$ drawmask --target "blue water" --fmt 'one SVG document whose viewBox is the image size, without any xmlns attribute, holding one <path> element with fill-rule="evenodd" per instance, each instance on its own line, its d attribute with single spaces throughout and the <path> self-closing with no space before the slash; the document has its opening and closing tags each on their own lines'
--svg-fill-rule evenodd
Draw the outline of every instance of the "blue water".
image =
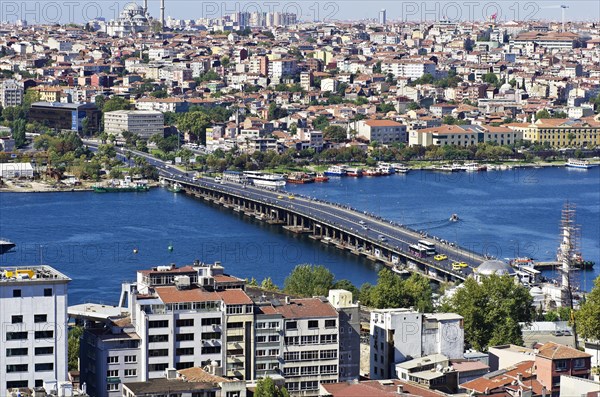
<svg viewBox="0 0 600 397">
<path fill-rule="evenodd" d="M 70 285 L 70 304 L 93 301 L 116 304 L 122 281 L 134 279 L 136 270 L 173 262 L 181 266 L 198 259 L 208 262 L 220 260 L 228 272 L 244 278 L 255 277 L 259 282 L 268 275 L 280 286 L 293 267 L 300 263 L 324 264 L 339 278 L 346 278 L 358 285 L 376 280 L 377 265 L 284 231 L 280 227 L 266 225 L 233 212 L 183 195 L 170 193 L 162 189 L 154 189 L 148 193 L 97 194 L 93 193 L 0 194 L 0 235 L 18 243 L 17 252 L 0 256 L 1 266 L 49 263 L 73 279 Z M 570 170 L 562 168 L 521 170 L 472 174 L 444 174 L 421 172 L 375 178 L 332 178 L 329 183 L 288 186 L 291 191 L 347 204 L 450 240 L 480 252 L 486 252 L 501 258 L 528 256 L 541 260 L 553 260 L 559 241 L 560 212 L 566 199 L 577 205 L 577 220 L 581 227 L 581 249 L 585 258 L 600 262 L 600 171 L 598 167 L 589 171 Z M 577 272 L 580 288 L 590 290 L 593 280 L 600 272 L 600 263 L 593 270 Z M 446 221 L 453 212 L 462 219 L 456 223 Z M 174 251 L 166 249 L 172 244 Z"/>
</svg>

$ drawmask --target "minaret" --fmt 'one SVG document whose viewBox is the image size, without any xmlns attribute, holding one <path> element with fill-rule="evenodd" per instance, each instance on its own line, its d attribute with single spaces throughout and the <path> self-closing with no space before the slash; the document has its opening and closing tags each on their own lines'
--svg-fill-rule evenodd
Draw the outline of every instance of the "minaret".
<svg viewBox="0 0 600 397">
<path fill-rule="evenodd" d="M 161 0 L 160 11 L 161 25 L 162 23 L 162 29 L 164 32 L 165 26 L 165 5 L 164 0 Z"/>
<path fill-rule="evenodd" d="M 144 14 L 147 15 L 148 13 L 148 0 L 144 0 Z"/>
</svg>

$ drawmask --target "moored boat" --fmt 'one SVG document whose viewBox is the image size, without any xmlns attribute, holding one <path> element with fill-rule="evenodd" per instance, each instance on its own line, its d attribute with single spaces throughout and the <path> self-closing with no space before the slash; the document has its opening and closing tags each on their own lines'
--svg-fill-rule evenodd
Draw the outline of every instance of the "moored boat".
<svg viewBox="0 0 600 397">
<path fill-rule="evenodd" d="M 333 165 L 335 166 L 331 166 L 323 173 L 327 176 L 335 176 L 339 177 L 347 175 L 346 174 L 346 167 L 341 165 Z"/>
<path fill-rule="evenodd" d="M 300 184 L 312 183 L 315 181 L 314 177 L 302 172 L 295 172 L 290 174 L 287 178 L 287 183 Z"/>
<path fill-rule="evenodd" d="M 174 193 L 178 193 L 182 191 L 183 189 L 182 185 L 178 183 L 174 183 L 174 184 L 167 185 L 166 189 L 170 192 Z"/>
<path fill-rule="evenodd" d="M 588 160 L 581 159 L 569 158 L 565 166 L 573 168 L 586 169 L 593 167 Z"/>
<path fill-rule="evenodd" d="M 376 169 L 370 168 L 366 169 L 365 169 L 363 173 L 364 176 L 381 176 L 381 172 Z"/>
<path fill-rule="evenodd" d="M 395 171 L 393 167 L 390 164 L 386 163 L 379 163 L 377 167 L 377 171 L 383 176 L 391 175 L 391 174 L 395 173 Z"/>
<path fill-rule="evenodd" d="M 351 167 L 346 169 L 346 175 L 352 177 L 362 177 L 363 175 L 363 170 L 360 168 L 355 167 Z"/>
<path fill-rule="evenodd" d="M 0 238 L 0 255 L 11 251 L 16 245 L 16 244 L 4 238 Z"/>
<path fill-rule="evenodd" d="M 273 174 L 265 173 L 258 171 L 244 171 L 243 175 L 251 182 L 256 186 L 268 188 L 272 189 L 283 188 L 286 184 L 286 179 L 284 175 L 278 174 Z"/>
<path fill-rule="evenodd" d="M 149 190 L 148 186 L 147 181 L 143 180 L 132 181 L 131 177 L 127 176 L 121 180 L 112 180 L 104 185 L 95 185 L 92 187 L 94 192 L 99 193 L 128 192 L 145 192 Z"/>
<path fill-rule="evenodd" d="M 315 179 L 315 182 L 327 182 L 329 179 L 329 177 L 322 173 L 317 173 L 314 179 Z"/>
</svg>

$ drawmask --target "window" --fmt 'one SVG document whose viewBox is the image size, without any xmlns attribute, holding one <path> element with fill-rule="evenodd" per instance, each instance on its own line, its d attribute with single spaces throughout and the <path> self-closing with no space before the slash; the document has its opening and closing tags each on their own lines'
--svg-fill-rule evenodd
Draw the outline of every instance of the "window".
<svg viewBox="0 0 600 397">
<path fill-rule="evenodd" d="M 14 289 L 13 292 L 13 297 L 19 297 L 23 296 L 21 294 L 21 290 L 19 289 Z"/>
<path fill-rule="evenodd" d="M 169 326 L 168 324 L 168 320 L 156 320 L 154 321 L 149 321 L 149 323 L 148 327 L 151 328 L 165 328 Z"/>
<path fill-rule="evenodd" d="M 336 327 L 336 320 L 325 320 L 325 327 L 327 328 L 332 327 Z"/>
<path fill-rule="evenodd" d="M 186 348 L 180 348 L 176 349 L 176 355 L 180 356 L 189 355 L 193 355 L 194 353 L 194 348 L 188 347 Z"/>
<path fill-rule="evenodd" d="M 232 329 L 239 328 L 243 328 L 243 323 L 241 322 L 232 322 L 227 324 L 227 328 Z"/>
<path fill-rule="evenodd" d="M 313 335 L 309 336 L 302 336 L 301 339 L 301 344 L 315 344 L 319 343 L 319 336 L 317 335 Z"/>
<path fill-rule="evenodd" d="M 119 357 L 117 356 L 111 356 L 107 357 L 107 363 L 110 364 L 114 364 L 119 362 Z"/>
<path fill-rule="evenodd" d="M 184 334 L 177 334 L 176 337 L 176 341 L 190 341 L 194 340 L 194 334 L 192 333 L 188 333 Z"/>
<path fill-rule="evenodd" d="M 35 350 L 35 355 L 50 355 L 54 353 L 54 349 L 51 345 L 50 347 L 36 347 Z"/>
<path fill-rule="evenodd" d="M 125 369 L 124 372 L 124 376 L 127 377 L 133 377 L 137 376 L 137 369 Z"/>
<path fill-rule="evenodd" d="M 318 374 L 319 368 L 318 366 L 309 366 L 305 367 L 302 367 L 301 370 L 301 375 L 314 375 Z"/>
<path fill-rule="evenodd" d="M 304 351 L 306 352 L 301 352 L 301 359 L 302 361 L 317 360 L 318 358 L 318 351 Z"/>
<path fill-rule="evenodd" d="M 52 296 L 52 288 L 45 288 L 44 291 L 44 296 L 48 297 L 51 296 Z"/>
<path fill-rule="evenodd" d="M 321 344 L 336 343 L 337 343 L 337 335 L 335 334 L 331 334 L 327 335 L 321 335 L 320 342 Z"/>
<path fill-rule="evenodd" d="M 285 344 L 288 345 L 298 345 L 300 342 L 300 340 L 298 336 L 293 336 L 295 337 L 285 337 Z"/>
<path fill-rule="evenodd" d="M 7 332 L 6 335 L 6 340 L 24 340 L 28 339 L 28 333 L 26 332 Z"/>
<path fill-rule="evenodd" d="M 11 365 L 7 365 L 6 367 L 6 371 L 7 373 L 22 372 L 27 372 L 28 370 L 28 365 L 26 364 L 15 364 Z"/>
<path fill-rule="evenodd" d="M 265 336 L 257 336 L 256 338 L 256 342 L 259 343 L 263 343 L 267 341 L 267 337 Z"/>
<path fill-rule="evenodd" d="M 12 324 L 16 324 L 23 323 L 23 316 L 21 315 L 15 315 L 13 316 L 12 317 Z"/>
<path fill-rule="evenodd" d="M 126 355 L 124 358 L 124 362 L 127 363 L 136 363 L 137 361 L 137 356 L 135 355 Z"/>
<path fill-rule="evenodd" d="M 285 352 L 284 355 L 284 360 L 287 361 L 295 361 L 299 360 L 300 356 L 300 352 Z"/>
<path fill-rule="evenodd" d="M 53 331 L 51 330 L 46 330 L 44 331 L 35 331 L 35 339 L 49 339 L 53 338 Z"/>
<path fill-rule="evenodd" d="M 119 376 L 118 372 L 120 372 L 117 370 L 107 370 L 107 377 L 117 377 Z"/>
<path fill-rule="evenodd" d="M 194 319 L 180 319 L 176 321 L 176 325 L 177 327 L 181 327 L 194 326 Z"/>
<path fill-rule="evenodd" d="M 270 356 L 278 356 L 279 354 L 279 349 L 269 349 L 268 354 Z"/>
<path fill-rule="evenodd" d="M 35 370 L 36 372 L 40 371 L 50 371 L 54 370 L 54 364 L 52 363 L 41 363 L 39 364 L 35 364 Z"/>
<path fill-rule="evenodd" d="M 178 362 L 180 363 L 176 363 L 176 369 L 179 370 L 193 367 L 194 366 L 194 362 Z"/>
<path fill-rule="evenodd" d="M 45 314 L 37 314 L 35 315 L 34 316 L 34 322 L 36 323 L 47 322 L 47 315 Z"/>
<path fill-rule="evenodd" d="M 320 367 L 320 373 L 323 374 L 336 374 L 337 372 L 337 365 L 324 365 Z"/>
<path fill-rule="evenodd" d="M 201 335 L 201 339 L 205 340 L 210 339 L 220 339 L 221 337 L 221 333 L 219 332 L 210 332 L 206 333 L 202 333 Z M 230 339 L 229 341 L 231 341 Z"/>
<path fill-rule="evenodd" d="M 168 354 L 168 349 L 152 349 L 148 351 L 149 358 L 150 357 L 158 357 L 167 356 Z"/>
<path fill-rule="evenodd" d="M 168 342 L 169 338 L 169 336 L 167 335 L 150 335 L 148 339 L 150 343 L 155 342 Z"/>
<path fill-rule="evenodd" d="M 269 338 L 269 342 L 279 342 L 280 339 L 279 335 L 270 335 Z"/>
<path fill-rule="evenodd" d="M 286 330 L 293 330 L 297 329 L 297 322 L 295 321 L 290 321 L 286 323 Z"/>
<path fill-rule="evenodd" d="M 217 354 L 221 352 L 221 346 L 206 346 L 201 349 L 202 354 Z"/>
<path fill-rule="evenodd" d="M 324 350 L 320 351 L 320 359 L 336 359 L 337 357 L 337 350 Z M 376 354 L 375 357 L 376 359 Z"/>
<path fill-rule="evenodd" d="M 289 376 L 299 376 L 299 367 L 286 367 L 288 368 L 284 368 L 284 376 L 288 377 Z"/>
<path fill-rule="evenodd" d="M 158 363 L 154 364 L 149 364 L 148 366 L 148 370 L 152 372 L 153 371 L 164 371 L 168 366 L 168 364 L 166 363 Z"/>
<path fill-rule="evenodd" d="M 313 328 L 318 328 L 318 320 L 309 320 L 308 323 L 308 328 L 315 329 Z"/>
<path fill-rule="evenodd" d="M 573 368 L 576 369 L 582 369 L 586 367 L 586 360 L 582 358 L 578 358 L 573 360 Z"/>
<path fill-rule="evenodd" d="M 221 323 L 221 319 L 219 318 L 203 318 L 201 322 L 202 327 L 203 326 L 216 325 L 220 325 Z"/>
<path fill-rule="evenodd" d="M 118 391 L 118 388 L 119 384 L 115 383 L 108 383 L 107 386 L 107 391 Z"/>
<path fill-rule="evenodd" d="M 28 353 L 28 348 L 7 348 L 6 351 L 6 356 L 20 356 L 27 355 Z"/>
<path fill-rule="evenodd" d="M 555 370 L 558 371 L 563 371 L 567 369 L 567 361 L 565 360 L 557 360 L 555 364 Z"/>
<path fill-rule="evenodd" d="M 28 386 L 28 381 L 26 380 L 19 380 L 17 381 L 7 381 L 6 386 L 7 389 L 16 388 L 27 388 Z"/>
</svg>

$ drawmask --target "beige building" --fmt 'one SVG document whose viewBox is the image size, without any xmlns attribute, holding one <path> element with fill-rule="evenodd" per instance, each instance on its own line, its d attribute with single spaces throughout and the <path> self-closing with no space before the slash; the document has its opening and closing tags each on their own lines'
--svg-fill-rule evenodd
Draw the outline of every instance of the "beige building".
<svg viewBox="0 0 600 397">
<path fill-rule="evenodd" d="M 375 141 L 382 144 L 398 143 L 402 143 L 406 142 L 406 125 L 390 120 L 362 120 L 358 122 L 357 127 L 358 136 L 368 140 L 371 142 Z"/>
<path fill-rule="evenodd" d="M 119 111 L 107 112 L 104 116 L 104 129 L 106 133 L 121 135 L 124 130 L 138 135 L 143 138 L 148 138 L 153 135 L 158 133 L 162 134 L 164 130 L 164 118 L 163 113 L 156 111 L 126 110 L 117 110 Z"/>
<path fill-rule="evenodd" d="M 438 146 L 452 145 L 465 147 L 477 144 L 481 142 L 495 142 L 501 145 L 510 145 L 524 138 L 523 134 L 519 131 L 514 130 L 506 127 L 501 127 L 470 125 L 441 125 L 441 126 L 410 131 L 408 141 L 410 146 L 420 145 L 425 147 L 433 145 Z"/>
<path fill-rule="evenodd" d="M 592 117 L 578 119 L 541 119 L 537 120 L 533 123 L 514 123 L 509 125 L 510 128 L 523 134 L 523 139 L 535 143 L 540 143 L 549 142 L 552 147 L 560 147 L 579 146 L 594 147 L 600 145 L 600 122 Z"/>
</svg>

